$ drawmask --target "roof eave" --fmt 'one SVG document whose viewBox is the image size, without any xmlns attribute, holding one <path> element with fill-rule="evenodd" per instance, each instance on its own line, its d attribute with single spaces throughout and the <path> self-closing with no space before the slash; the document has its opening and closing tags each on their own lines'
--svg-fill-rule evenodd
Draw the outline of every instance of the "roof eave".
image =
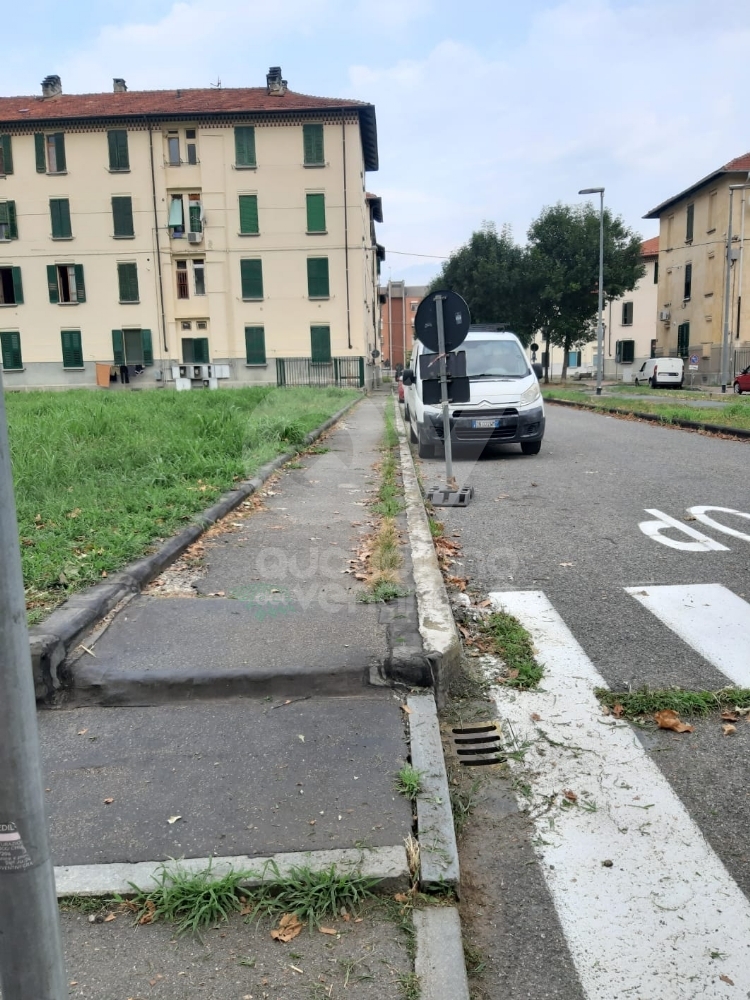
<svg viewBox="0 0 750 1000">
<path fill-rule="evenodd" d="M 678 194 L 668 199 L 645 214 L 642 218 L 647 219 L 659 219 L 665 210 L 712 181 L 721 176 L 729 174 L 748 174 L 747 170 L 727 170 L 726 167 L 721 167 L 703 178 Z"/>
</svg>

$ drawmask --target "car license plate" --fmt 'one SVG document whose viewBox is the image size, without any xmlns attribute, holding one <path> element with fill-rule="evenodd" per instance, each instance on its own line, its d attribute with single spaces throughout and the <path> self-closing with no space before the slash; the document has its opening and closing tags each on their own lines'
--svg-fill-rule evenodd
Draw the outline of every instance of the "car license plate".
<svg viewBox="0 0 750 1000">
<path fill-rule="evenodd" d="M 494 429 L 499 427 L 502 422 L 498 419 L 474 419 L 472 422 L 472 429 Z"/>
</svg>

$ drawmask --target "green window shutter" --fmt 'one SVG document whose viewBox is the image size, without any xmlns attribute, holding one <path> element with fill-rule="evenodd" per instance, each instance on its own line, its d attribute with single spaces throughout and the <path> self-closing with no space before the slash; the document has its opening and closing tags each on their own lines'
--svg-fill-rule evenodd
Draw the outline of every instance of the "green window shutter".
<svg viewBox="0 0 750 1000">
<path fill-rule="evenodd" d="M 11 239 L 18 239 L 18 232 L 16 206 L 15 201 L 7 201 L 7 208 L 9 228 L 9 234 Z"/>
<path fill-rule="evenodd" d="M 627 340 L 622 342 L 622 363 L 631 363 L 634 361 L 635 351 L 635 344 L 634 340 Z"/>
<path fill-rule="evenodd" d="M 50 303 L 55 304 L 59 303 L 59 296 L 58 273 L 56 265 L 47 265 L 47 274 L 49 298 Z"/>
<path fill-rule="evenodd" d="M 307 208 L 307 232 L 326 232 L 325 204 L 325 194 L 306 194 Z"/>
<path fill-rule="evenodd" d="M 123 196 L 119 197 L 111 197 L 112 206 L 114 233 L 114 237 L 132 237 L 134 233 L 132 205 L 132 199 L 128 196 Z"/>
<path fill-rule="evenodd" d="M 1 165 L 0 173 L 7 175 L 13 173 L 12 144 L 12 140 L 10 134 L 3 134 L 0 138 L 0 143 Z"/>
<path fill-rule="evenodd" d="M 193 341 L 193 359 L 195 364 L 208 364 L 210 359 L 209 356 L 208 338 L 195 338 Z"/>
<path fill-rule="evenodd" d="M 152 366 L 154 363 L 152 339 L 152 334 L 150 329 L 141 329 L 142 348 L 144 361 L 144 366 Z"/>
<path fill-rule="evenodd" d="M 125 363 L 124 343 L 123 330 L 112 330 L 113 355 L 114 361 L 114 365 L 121 365 Z"/>
<path fill-rule="evenodd" d="M 240 261 L 241 267 L 241 273 L 242 299 L 263 299 L 263 293 L 262 262 L 260 259 L 245 259 Z"/>
<path fill-rule="evenodd" d="M 109 163 L 109 169 L 114 171 L 121 170 L 129 170 L 128 134 L 126 130 L 110 130 L 108 133 Z"/>
<path fill-rule="evenodd" d="M 59 132 L 54 135 L 56 154 L 56 160 L 57 172 L 66 172 L 66 165 L 64 133 Z"/>
<path fill-rule="evenodd" d="M 304 165 L 320 165 L 324 164 L 323 124 L 312 124 L 303 126 Z"/>
<path fill-rule="evenodd" d="M 80 331 L 76 330 L 63 330 L 61 333 L 63 368 L 83 368 L 83 359 L 81 337 Z"/>
<path fill-rule="evenodd" d="M 202 232 L 201 211 L 201 205 L 192 201 L 189 205 L 189 222 L 190 232 Z"/>
<path fill-rule="evenodd" d="M 69 199 L 50 199 L 50 207 L 52 234 L 53 238 L 70 238 L 72 234 L 69 203 Z"/>
<path fill-rule="evenodd" d="M 246 326 L 245 331 L 246 353 L 246 363 L 249 365 L 262 365 L 266 364 L 266 356 L 264 327 L 260 326 Z"/>
<path fill-rule="evenodd" d="M 20 335 L 17 331 L 0 333 L 0 344 L 2 352 L 2 365 L 5 370 L 18 370 L 23 368 L 21 349 Z"/>
<path fill-rule="evenodd" d="M 687 357 L 689 353 L 690 323 L 683 323 L 678 326 L 678 344 L 677 353 L 679 357 Z"/>
<path fill-rule="evenodd" d="M 121 302 L 139 302 L 139 292 L 137 270 L 137 265 L 134 261 L 133 262 L 118 263 L 119 298 Z"/>
<path fill-rule="evenodd" d="M 46 173 L 47 166 L 46 163 L 45 137 L 43 133 L 36 133 L 34 137 L 35 143 L 36 171 L 40 173 Z"/>
<path fill-rule="evenodd" d="M 311 359 L 313 363 L 329 363 L 331 360 L 330 335 L 330 326 L 311 326 Z"/>
<path fill-rule="evenodd" d="M 250 126 L 244 126 L 240 127 L 235 127 L 235 166 L 256 166 L 255 133 L 254 127 Z"/>
<path fill-rule="evenodd" d="M 312 298 L 325 298 L 329 297 L 329 266 L 328 258 L 307 258 L 308 285 L 308 295 Z"/>
<path fill-rule="evenodd" d="M 4 224 L 9 225 L 9 220 L 8 201 L 0 201 L 0 224 Z"/>
<path fill-rule="evenodd" d="M 84 278 L 83 265 L 79 264 L 74 264 L 75 273 L 76 289 L 78 302 L 85 302 L 86 300 Z"/>
<path fill-rule="evenodd" d="M 257 195 L 239 195 L 240 234 L 257 234 L 259 231 L 259 225 Z"/>
<path fill-rule="evenodd" d="M 690 204 L 687 206 L 686 219 L 686 232 L 685 241 L 688 242 L 693 240 L 694 226 L 694 204 Z"/>
<path fill-rule="evenodd" d="M 21 271 L 21 267 L 14 266 L 12 269 L 12 277 L 15 302 L 17 304 L 23 304 L 24 301 L 22 284 Z"/>
</svg>

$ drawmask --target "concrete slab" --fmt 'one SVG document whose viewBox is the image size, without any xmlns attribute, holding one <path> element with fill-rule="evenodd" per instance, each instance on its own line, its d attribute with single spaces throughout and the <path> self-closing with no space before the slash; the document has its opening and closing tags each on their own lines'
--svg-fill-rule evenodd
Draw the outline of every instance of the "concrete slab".
<svg viewBox="0 0 750 1000">
<path fill-rule="evenodd" d="M 53 857 L 56 866 L 163 860 L 184 857 L 265 856 L 282 852 L 395 845 L 410 833 L 412 821 L 410 804 L 394 791 L 394 776 L 406 758 L 403 712 L 390 691 L 372 689 L 358 697 L 312 698 L 291 703 L 244 699 L 185 703 L 146 708 L 88 707 L 38 713 Z"/>
<path fill-rule="evenodd" d="M 416 935 L 415 971 L 420 981 L 420 1000 L 469 1000 L 469 990 L 464 961 L 461 927 L 458 911 L 455 907 L 430 907 L 414 911 L 413 917 Z"/>
</svg>

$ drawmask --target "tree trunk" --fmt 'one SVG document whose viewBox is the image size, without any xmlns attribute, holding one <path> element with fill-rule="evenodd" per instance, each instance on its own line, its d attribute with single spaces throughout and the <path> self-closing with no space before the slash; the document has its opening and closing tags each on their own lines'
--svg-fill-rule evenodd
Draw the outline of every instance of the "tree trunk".
<svg viewBox="0 0 750 1000">
<path fill-rule="evenodd" d="M 567 377 L 568 362 L 570 346 L 569 341 L 566 339 L 563 343 L 563 359 L 561 377 L 562 382 L 565 382 Z"/>
<path fill-rule="evenodd" d="M 549 366 L 550 354 L 550 337 L 549 328 L 545 332 L 545 352 L 544 375 L 544 383 L 549 385 L 549 372 L 550 364 Z"/>
</svg>

